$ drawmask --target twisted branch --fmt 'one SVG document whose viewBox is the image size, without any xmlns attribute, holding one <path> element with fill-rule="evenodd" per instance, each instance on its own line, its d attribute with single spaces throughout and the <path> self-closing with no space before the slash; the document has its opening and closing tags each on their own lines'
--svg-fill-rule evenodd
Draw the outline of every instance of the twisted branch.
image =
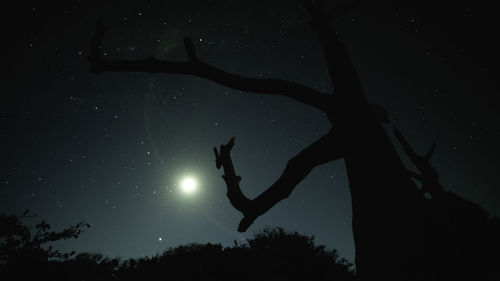
<svg viewBox="0 0 500 281">
<path fill-rule="evenodd" d="M 242 192 L 239 184 L 241 180 L 240 176 L 236 175 L 230 154 L 231 150 L 234 145 L 234 137 L 232 137 L 228 143 L 220 146 L 220 153 L 216 147 L 213 148 L 216 159 L 216 166 L 218 170 L 223 166 L 224 174 L 222 177 L 226 183 L 227 187 L 227 196 L 232 206 L 244 214 L 244 218 L 240 222 L 238 229 L 241 232 L 245 232 L 253 222 L 257 216 L 252 211 L 252 200 L 248 199 Z"/>
<path fill-rule="evenodd" d="M 193 42 L 188 37 L 184 38 L 184 46 L 188 57 L 188 61 L 169 61 L 159 60 L 153 57 L 143 60 L 116 60 L 104 59 L 100 54 L 100 48 L 106 28 L 101 22 L 98 22 L 95 33 L 91 41 L 90 56 L 87 58 L 91 65 L 90 69 L 93 73 L 110 72 L 137 72 L 160 73 L 191 75 L 207 79 L 222 85 L 238 90 L 263 94 L 274 95 L 282 95 L 296 100 L 300 102 L 314 107 L 324 112 L 331 112 L 333 96 L 329 94 L 315 90 L 300 84 L 280 79 L 271 79 L 251 78 L 226 72 L 211 65 L 199 59 L 196 53 Z"/>
</svg>

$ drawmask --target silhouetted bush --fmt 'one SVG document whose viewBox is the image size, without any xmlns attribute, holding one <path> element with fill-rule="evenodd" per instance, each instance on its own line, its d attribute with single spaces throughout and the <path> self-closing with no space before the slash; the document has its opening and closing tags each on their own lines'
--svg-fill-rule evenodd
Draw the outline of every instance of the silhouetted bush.
<svg viewBox="0 0 500 281">
<path fill-rule="evenodd" d="M 27 209 L 22 216 L 8 215 L 0 214 L 0 264 L 1 276 L 7 280 L 31 280 L 40 278 L 40 276 L 50 276 L 52 280 L 57 276 L 61 269 L 61 262 L 67 260 L 76 253 L 72 252 L 68 253 L 62 253 L 47 245 L 48 243 L 66 239 L 77 238 L 85 228 L 91 227 L 88 223 L 82 222 L 61 231 L 52 231 L 50 225 L 43 220 L 34 226 L 27 226 L 20 220 L 35 217 L 36 215 L 30 214 Z"/>
<path fill-rule="evenodd" d="M 193 243 L 168 249 L 160 255 L 127 260 L 111 259 L 97 253 L 62 253 L 43 244 L 63 239 L 77 238 L 87 225 L 83 222 L 59 232 L 50 230 L 50 225 L 43 221 L 31 227 L 25 225 L 22 220 L 27 217 L 34 217 L 26 212 L 23 216 L 0 215 L 0 280 L 158 280 L 356 280 L 352 264 L 339 257 L 336 250 L 330 250 L 314 243 L 314 237 L 302 235 L 296 232 L 287 232 L 282 228 L 266 228 L 247 240 L 244 244 L 235 243 L 233 247 L 224 247 L 220 244 L 205 244 Z M 429 221 L 428 229 L 423 233 L 427 246 L 428 257 L 421 270 L 415 276 L 425 276 L 425 280 L 500 280 L 499 254 L 500 220 L 496 217 L 492 217 L 475 205 L 451 194 L 447 203 L 437 204 L 431 200 L 425 202 L 429 211 L 425 218 Z M 437 216 L 444 208 L 452 210 L 448 216 Z"/>
<path fill-rule="evenodd" d="M 2 280 L 151 280 L 354 280 L 354 275 L 350 264 L 344 259 L 339 259 L 336 250 L 328 250 L 323 246 L 314 245 L 314 238 L 296 233 L 289 233 L 280 228 L 270 228 L 262 230 L 244 244 L 226 248 L 219 244 L 204 244 L 194 243 L 167 249 L 164 253 L 151 257 L 123 260 L 106 258 L 96 253 L 62 253 L 42 245 L 48 242 L 77 237 L 87 225 L 83 222 L 59 232 L 50 231 L 50 226 L 44 221 L 32 227 L 24 225 L 19 219 L 27 216 L 27 212 L 22 217 L 0 215 L 0 267 Z"/>
<path fill-rule="evenodd" d="M 351 268 L 352 264 L 343 259 L 339 259 L 336 250 L 328 250 L 323 246 L 315 246 L 314 238 L 295 233 L 287 233 L 281 227 L 272 229 L 265 229 L 249 239 L 246 244 L 225 248 L 220 244 L 201 244 L 193 243 L 166 250 L 161 256 L 156 256 L 148 259 L 130 260 L 123 262 L 121 268 L 117 274 L 118 280 L 136 280 L 140 279 L 151 280 L 161 275 L 167 280 L 353 280 L 354 276 Z"/>
</svg>

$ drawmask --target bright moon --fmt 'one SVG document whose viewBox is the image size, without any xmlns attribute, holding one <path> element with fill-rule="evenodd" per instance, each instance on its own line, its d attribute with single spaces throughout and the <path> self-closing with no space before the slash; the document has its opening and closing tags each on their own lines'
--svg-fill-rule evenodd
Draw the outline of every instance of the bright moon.
<svg viewBox="0 0 500 281">
<path fill-rule="evenodd" d="M 197 182 L 195 178 L 191 177 L 186 177 L 181 180 L 180 185 L 183 192 L 187 194 L 191 194 L 195 192 L 197 187 Z"/>
</svg>

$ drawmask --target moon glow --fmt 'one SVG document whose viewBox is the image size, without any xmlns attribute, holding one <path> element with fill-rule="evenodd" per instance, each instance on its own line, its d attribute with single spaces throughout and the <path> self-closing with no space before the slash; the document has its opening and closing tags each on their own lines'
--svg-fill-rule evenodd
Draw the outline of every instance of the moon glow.
<svg viewBox="0 0 500 281">
<path fill-rule="evenodd" d="M 187 194 L 191 194 L 195 193 L 197 188 L 198 184 L 195 178 L 188 176 L 190 177 L 185 177 L 181 179 L 180 184 L 181 189 L 183 193 Z"/>
</svg>

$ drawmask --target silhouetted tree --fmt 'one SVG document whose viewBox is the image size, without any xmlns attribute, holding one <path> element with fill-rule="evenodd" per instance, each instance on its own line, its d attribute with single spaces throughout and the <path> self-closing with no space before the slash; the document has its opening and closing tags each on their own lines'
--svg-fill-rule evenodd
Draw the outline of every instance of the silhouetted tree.
<svg viewBox="0 0 500 281">
<path fill-rule="evenodd" d="M 46 273 L 52 269 L 49 263 L 52 260 L 64 260 L 75 254 L 74 252 L 66 253 L 62 253 L 58 250 L 53 249 L 52 246 L 46 246 L 52 242 L 74 238 L 76 238 L 87 228 L 91 226 L 83 221 L 61 231 L 53 231 L 48 223 L 42 220 L 41 222 L 33 226 L 26 225 L 21 219 L 36 217 L 27 210 L 21 216 L 0 214 L 0 266 L 2 276 L 8 276 L 14 280 L 22 280 L 37 276 Z"/>
<path fill-rule="evenodd" d="M 332 130 L 288 161 L 285 170 L 275 183 L 254 199 L 247 198 L 240 189 L 241 177 L 236 174 L 230 154 L 234 144 L 234 137 L 218 150 L 214 148 L 217 169 L 223 167 L 228 197 L 232 205 L 244 215 L 237 230 L 245 232 L 253 222 L 280 201 L 288 197 L 296 186 L 314 167 L 327 162 L 343 158 L 345 162 L 352 202 L 352 223 L 355 246 L 355 257 L 356 271 L 360 278 L 375 280 L 428 280 L 429 257 L 436 251 L 428 247 L 430 234 L 435 230 L 446 237 L 446 231 L 435 224 L 429 223 L 428 216 L 430 207 L 412 177 L 417 176 L 406 169 L 382 125 L 388 119 L 383 108 L 368 102 L 356 71 L 334 28 L 336 18 L 354 6 L 350 5 L 327 10 L 322 0 L 304 0 L 304 5 L 309 12 L 311 26 L 318 36 L 334 89 L 334 93 L 325 93 L 293 82 L 277 79 L 251 78 L 229 73 L 210 65 L 199 58 L 190 39 L 184 38 L 184 45 L 189 59 L 184 62 L 159 60 L 151 57 L 145 60 L 114 60 L 104 59 L 99 52 L 105 28 L 100 23 L 93 38 L 89 60 L 92 72 L 140 72 L 181 74 L 198 76 L 241 91 L 272 95 L 283 95 L 322 111 L 332 124 Z M 435 185 L 436 179 L 423 160 L 419 165 L 426 172 L 420 176 L 425 183 L 424 189 L 439 196 L 439 186 Z M 443 248 L 435 243 L 437 248 Z"/>
</svg>

